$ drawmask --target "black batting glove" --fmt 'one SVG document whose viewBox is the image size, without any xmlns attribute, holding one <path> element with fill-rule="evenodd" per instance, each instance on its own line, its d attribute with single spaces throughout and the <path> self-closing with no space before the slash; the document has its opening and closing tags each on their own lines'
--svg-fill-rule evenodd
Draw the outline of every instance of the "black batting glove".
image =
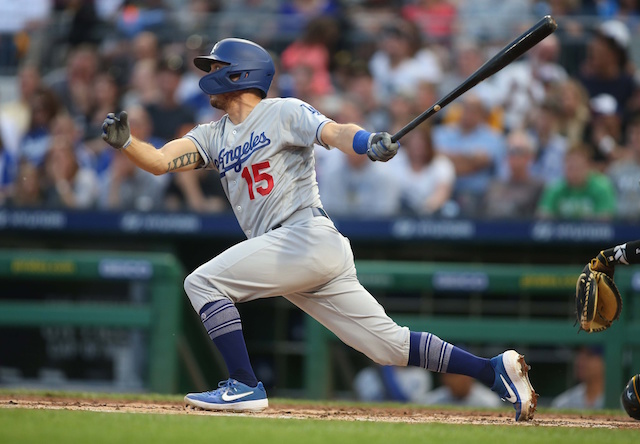
<svg viewBox="0 0 640 444">
<path fill-rule="evenodd" d="M 123 149 L 128 147 L 132 140 L 128 119 L 127 111 L 123 111 L 116 117 L 114 113 L 109 113 L 103 123 L 102 128 L 102 139 L 114 148 L 119 149 Z"/>
</svg>

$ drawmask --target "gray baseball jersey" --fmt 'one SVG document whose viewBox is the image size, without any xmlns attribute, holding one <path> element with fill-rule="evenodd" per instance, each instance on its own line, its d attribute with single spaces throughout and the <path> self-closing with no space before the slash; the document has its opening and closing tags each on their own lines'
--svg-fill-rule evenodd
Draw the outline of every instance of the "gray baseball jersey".
<svg viewBox="0 0 640 444">
<path fill-rule="evenodd" d="M 233 246 L 193 271 L 185 280 L 185 290 L 196 312 L 209 302 L 225 298 L 237 303 L 260 298 L 283 296 L 331 330 L 345 343 L 362 352 L 380 364 L 407 365 L 409 350 L 409 329 L 399 326 L 387 316 L 383 308 L 358 281 L 349 241 L 338 232 L 330 219 L 319 217 L 321 204 L 315 177 L 313 144 L 322 144 L 320 137 L 322 127 L 331 121 L 309 105 L 297 99 L 265 99 L 258 104 L 241 124 L 234 126 L 226 116 L 218 121 L 196 127 L 185 136 L 194 142 L 205 162 L 205 167 L 218 170 L 224 188 L 239 222 L 248 239 Z"/>
<path fill-rule="evenodd" d="M 314 144 L 321 144 L 320 135 L 323 125 L 332 121 L 301 100 L 292 98 L 263 99 L 252 111 L 245 121 L 235 126 L 226 115 L 218 121 L 198 126 L 184 136 L 194 141 L 205 162 L 204 167 L 218 170 L 226 194 L 241 227 L 248 238 L 260 235 L 301 209 L 308 207 L 321 207 L 315 173 Z"/>
</svg>

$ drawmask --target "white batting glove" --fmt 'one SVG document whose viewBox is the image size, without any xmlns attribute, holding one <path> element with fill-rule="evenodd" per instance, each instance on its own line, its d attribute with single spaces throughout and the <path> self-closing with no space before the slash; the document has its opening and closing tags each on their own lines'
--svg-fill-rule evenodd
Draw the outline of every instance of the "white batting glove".
<svg viewBox="0 0 640 444">
<path fill-rule="evenodd" d="M 376 161 L 386 162 L 395 156 L 400 146 L 399 142 L 392 142 L 390 133 L 384 132 L 380 132 L 378 133 L 373 133 L 368 140 L 367 155 L 371 160 Z"/>
</svg>

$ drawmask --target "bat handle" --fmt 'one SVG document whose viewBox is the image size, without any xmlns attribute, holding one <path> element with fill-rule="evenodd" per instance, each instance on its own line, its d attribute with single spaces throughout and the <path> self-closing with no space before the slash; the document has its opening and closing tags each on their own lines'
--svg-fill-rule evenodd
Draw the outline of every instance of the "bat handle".
<svg viewBox="0 0 640 444">
<path fill-rule="evenodd" d="M 404 127 L 394 134 L 391 138 L 392 143 L 396 142 L 403 137 L 409 132 L 414 129 L 424 121 L 442 109 L 441 104 L 436 104 L 417 117 Z"/>
<path fill-rule="evenodd" d="M 407 130 L 403 129 L 392 135 L 391 140 L 392 143 L 395 143 L 405 135 L 409 131 Z"/>
</svg>

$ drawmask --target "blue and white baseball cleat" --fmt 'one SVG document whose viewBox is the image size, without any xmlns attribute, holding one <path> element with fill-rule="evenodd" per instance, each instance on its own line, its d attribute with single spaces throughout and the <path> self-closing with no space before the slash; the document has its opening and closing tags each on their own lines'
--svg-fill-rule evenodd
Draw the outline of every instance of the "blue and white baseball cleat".
<svg viewBox="0 0 640 444">
<path fill-rule="evenodd" d="M 195 407 L 207 410 L 244 411 L 260 411 L 268 407 L 268 401 L 266 393 L 262 383 L 259 381 L 256 387 L 251 387 L 233 379 L 219 382 L 218 389 L 211 391 L 199 393 L 189 393 L 185 397 L 186 408 Z"/>
<path fill-rule="evenodd" d="M 494 383 L 491 389 L 499 395 L 503 401 L 509 402 L 513 404 L 516 411 L 515 421 L 526 421 L 532 419 L 537 405 L 537 396 L 531 384 L 528 375 L 529 367 L 524 360 L 524 356 L 519 354 L 514 350 L 509 350 L 489 360 L 495 371 L 495 378 Z"/>
</svg>

